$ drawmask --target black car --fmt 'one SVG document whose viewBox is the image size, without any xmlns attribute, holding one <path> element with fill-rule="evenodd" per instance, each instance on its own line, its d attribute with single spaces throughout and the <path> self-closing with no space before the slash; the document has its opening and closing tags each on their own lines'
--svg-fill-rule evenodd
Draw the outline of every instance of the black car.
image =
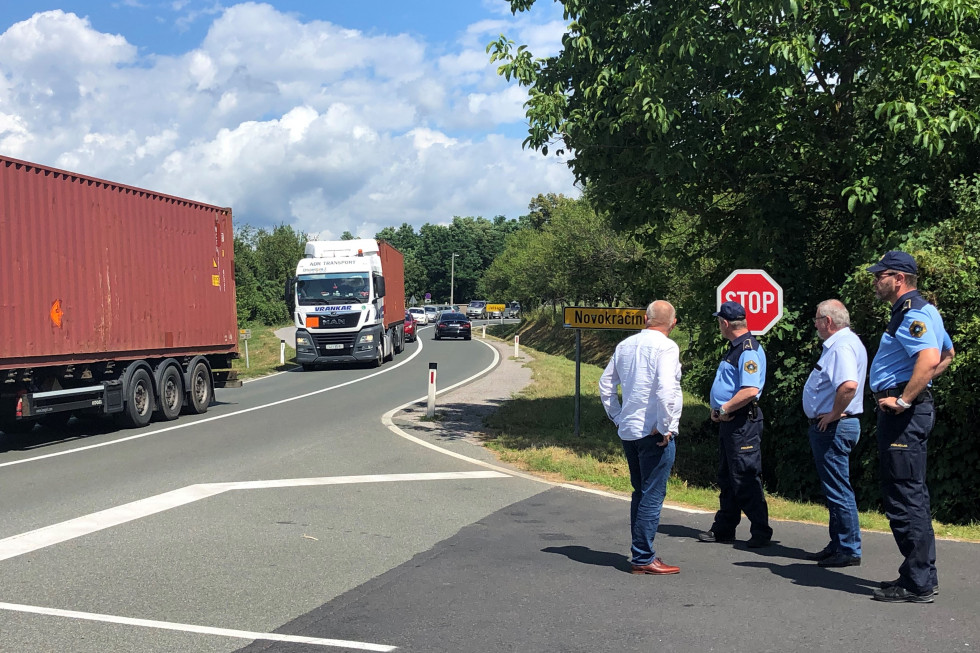
<svg viewBox="0 0 980 653">
<path fill-rule="evenodd" d="M 471 322 L 466 316 L 460 313 L 452 312 L 445 312 L 440 315 L 435 327 L 434 339 L 438 340 L 444 337 L 463 338 L 466 340 L 471 340 Z"/>
</svg>

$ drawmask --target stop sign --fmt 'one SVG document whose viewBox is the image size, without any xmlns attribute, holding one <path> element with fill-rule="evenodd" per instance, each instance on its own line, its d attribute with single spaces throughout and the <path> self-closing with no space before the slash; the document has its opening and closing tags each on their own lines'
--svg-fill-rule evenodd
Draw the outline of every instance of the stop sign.
<svg viewBox="0 0 980 653">
<path fill-rule="evenodd" d="M 783 290 L 765 271 L 756 269 L 740 269 L 731 273 L 717 289 L 717 311 L 724 301 L 736 301 L 746 309 L 747 328 L 754 335 L 762 335 L 769 331 L 783 315 Z"/>
</svg>

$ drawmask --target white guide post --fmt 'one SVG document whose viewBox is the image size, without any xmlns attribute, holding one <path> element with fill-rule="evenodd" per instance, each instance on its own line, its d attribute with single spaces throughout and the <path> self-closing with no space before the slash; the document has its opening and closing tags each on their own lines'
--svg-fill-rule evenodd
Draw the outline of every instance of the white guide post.
<svg viewBox="0 0 980 653">
<path fill-rule="evenodd" d="M 426 417 L 430 418 L 434 417 L 436 389 L 437 363 L 431 362 L 429 364 L 428 391 Z"/>
</svg>

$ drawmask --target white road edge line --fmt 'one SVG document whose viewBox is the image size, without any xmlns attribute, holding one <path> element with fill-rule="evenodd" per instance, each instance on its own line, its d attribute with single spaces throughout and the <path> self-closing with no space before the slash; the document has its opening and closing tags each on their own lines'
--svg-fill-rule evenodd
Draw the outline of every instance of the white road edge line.
<svg viewBox="0 0 980 653">
<path fill-rule="evenodd" d="M 492 471 L 390 474 L 287 479 L 201 484 L 189 486 L 16 535 L 0 540 L 0 561 L 6 560 L 79 537 L 233 490 L 244 490 L 368 483 L 445 480 L 507 478 L 511 475 Z"/>
<path fill-rule="evenodd" d="M 395 646 L 352 641 L 249 631 L 126 617 L 0 602 L 0 610 L 118 624 L 243 639 L 252 641 L 257 640 L 297 643 L 328 647 L 336 647 L 357 650 L 387 652 L 397 650 Z"/>
<path fill-rule="evenodd" d="M 381 374 L 386 373 L 408 363 L 421 354 L 422 348 L 420 341 L 420 346 L 406 359 L 384 367 L 376 372 L 356 379 L 318 390 L 277 401 L 229 413 L 187 422 L 109 441 L 23 459 L 0 463 L 0 468 L 32 462 L 49 458 L 61 456 L 122 443 L 180 429 L 193 427 L 213 421 L 224 419 L 267 408 L 303 399 L 367 380 Z"/>
<path fill-rule="evenodd" d="M 416 437 L 404 431 L 393 422 L 393 415 L 411 406 L 425 401 L 427 397 L 420 397 L 392 409 L 384 414 L 381 419 L 383 425 L 397 435 L 416 444 L 455 458 L 508 475 L 518 477 L 548 485 L 597 495 L 622 501 L 630 501 L 631 497 L 618 495 L 607 491 L 584 487 L 568 483 L 557 483 L 529 474 L 496 465 L 449 450 Z M 498 364 L 501 357 L 497 348 L 483 340 L 477 341 L 490 348 L 494 354 L 494 358 L 490 365 L 473 375 L 457 383 L 437 391 L 437 396 L 448 392 L 486 374 Z M 711 514 L 711 511 L 689 508 L 664 502 L 663 508 L 691 514 Z"/>
</svg>

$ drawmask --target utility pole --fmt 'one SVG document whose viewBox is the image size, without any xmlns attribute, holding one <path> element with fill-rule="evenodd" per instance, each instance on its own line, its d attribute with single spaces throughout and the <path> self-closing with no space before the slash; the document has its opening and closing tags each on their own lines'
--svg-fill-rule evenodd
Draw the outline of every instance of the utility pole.
<svg viewBox="0 0 980 653">
<path fill-rule="evenodd" d="M 451 258 L 451 291 L 450 304 L 454 306 L 454 278 L 455 258 L 460 255 L 454 252 Z"/>
</svg>

